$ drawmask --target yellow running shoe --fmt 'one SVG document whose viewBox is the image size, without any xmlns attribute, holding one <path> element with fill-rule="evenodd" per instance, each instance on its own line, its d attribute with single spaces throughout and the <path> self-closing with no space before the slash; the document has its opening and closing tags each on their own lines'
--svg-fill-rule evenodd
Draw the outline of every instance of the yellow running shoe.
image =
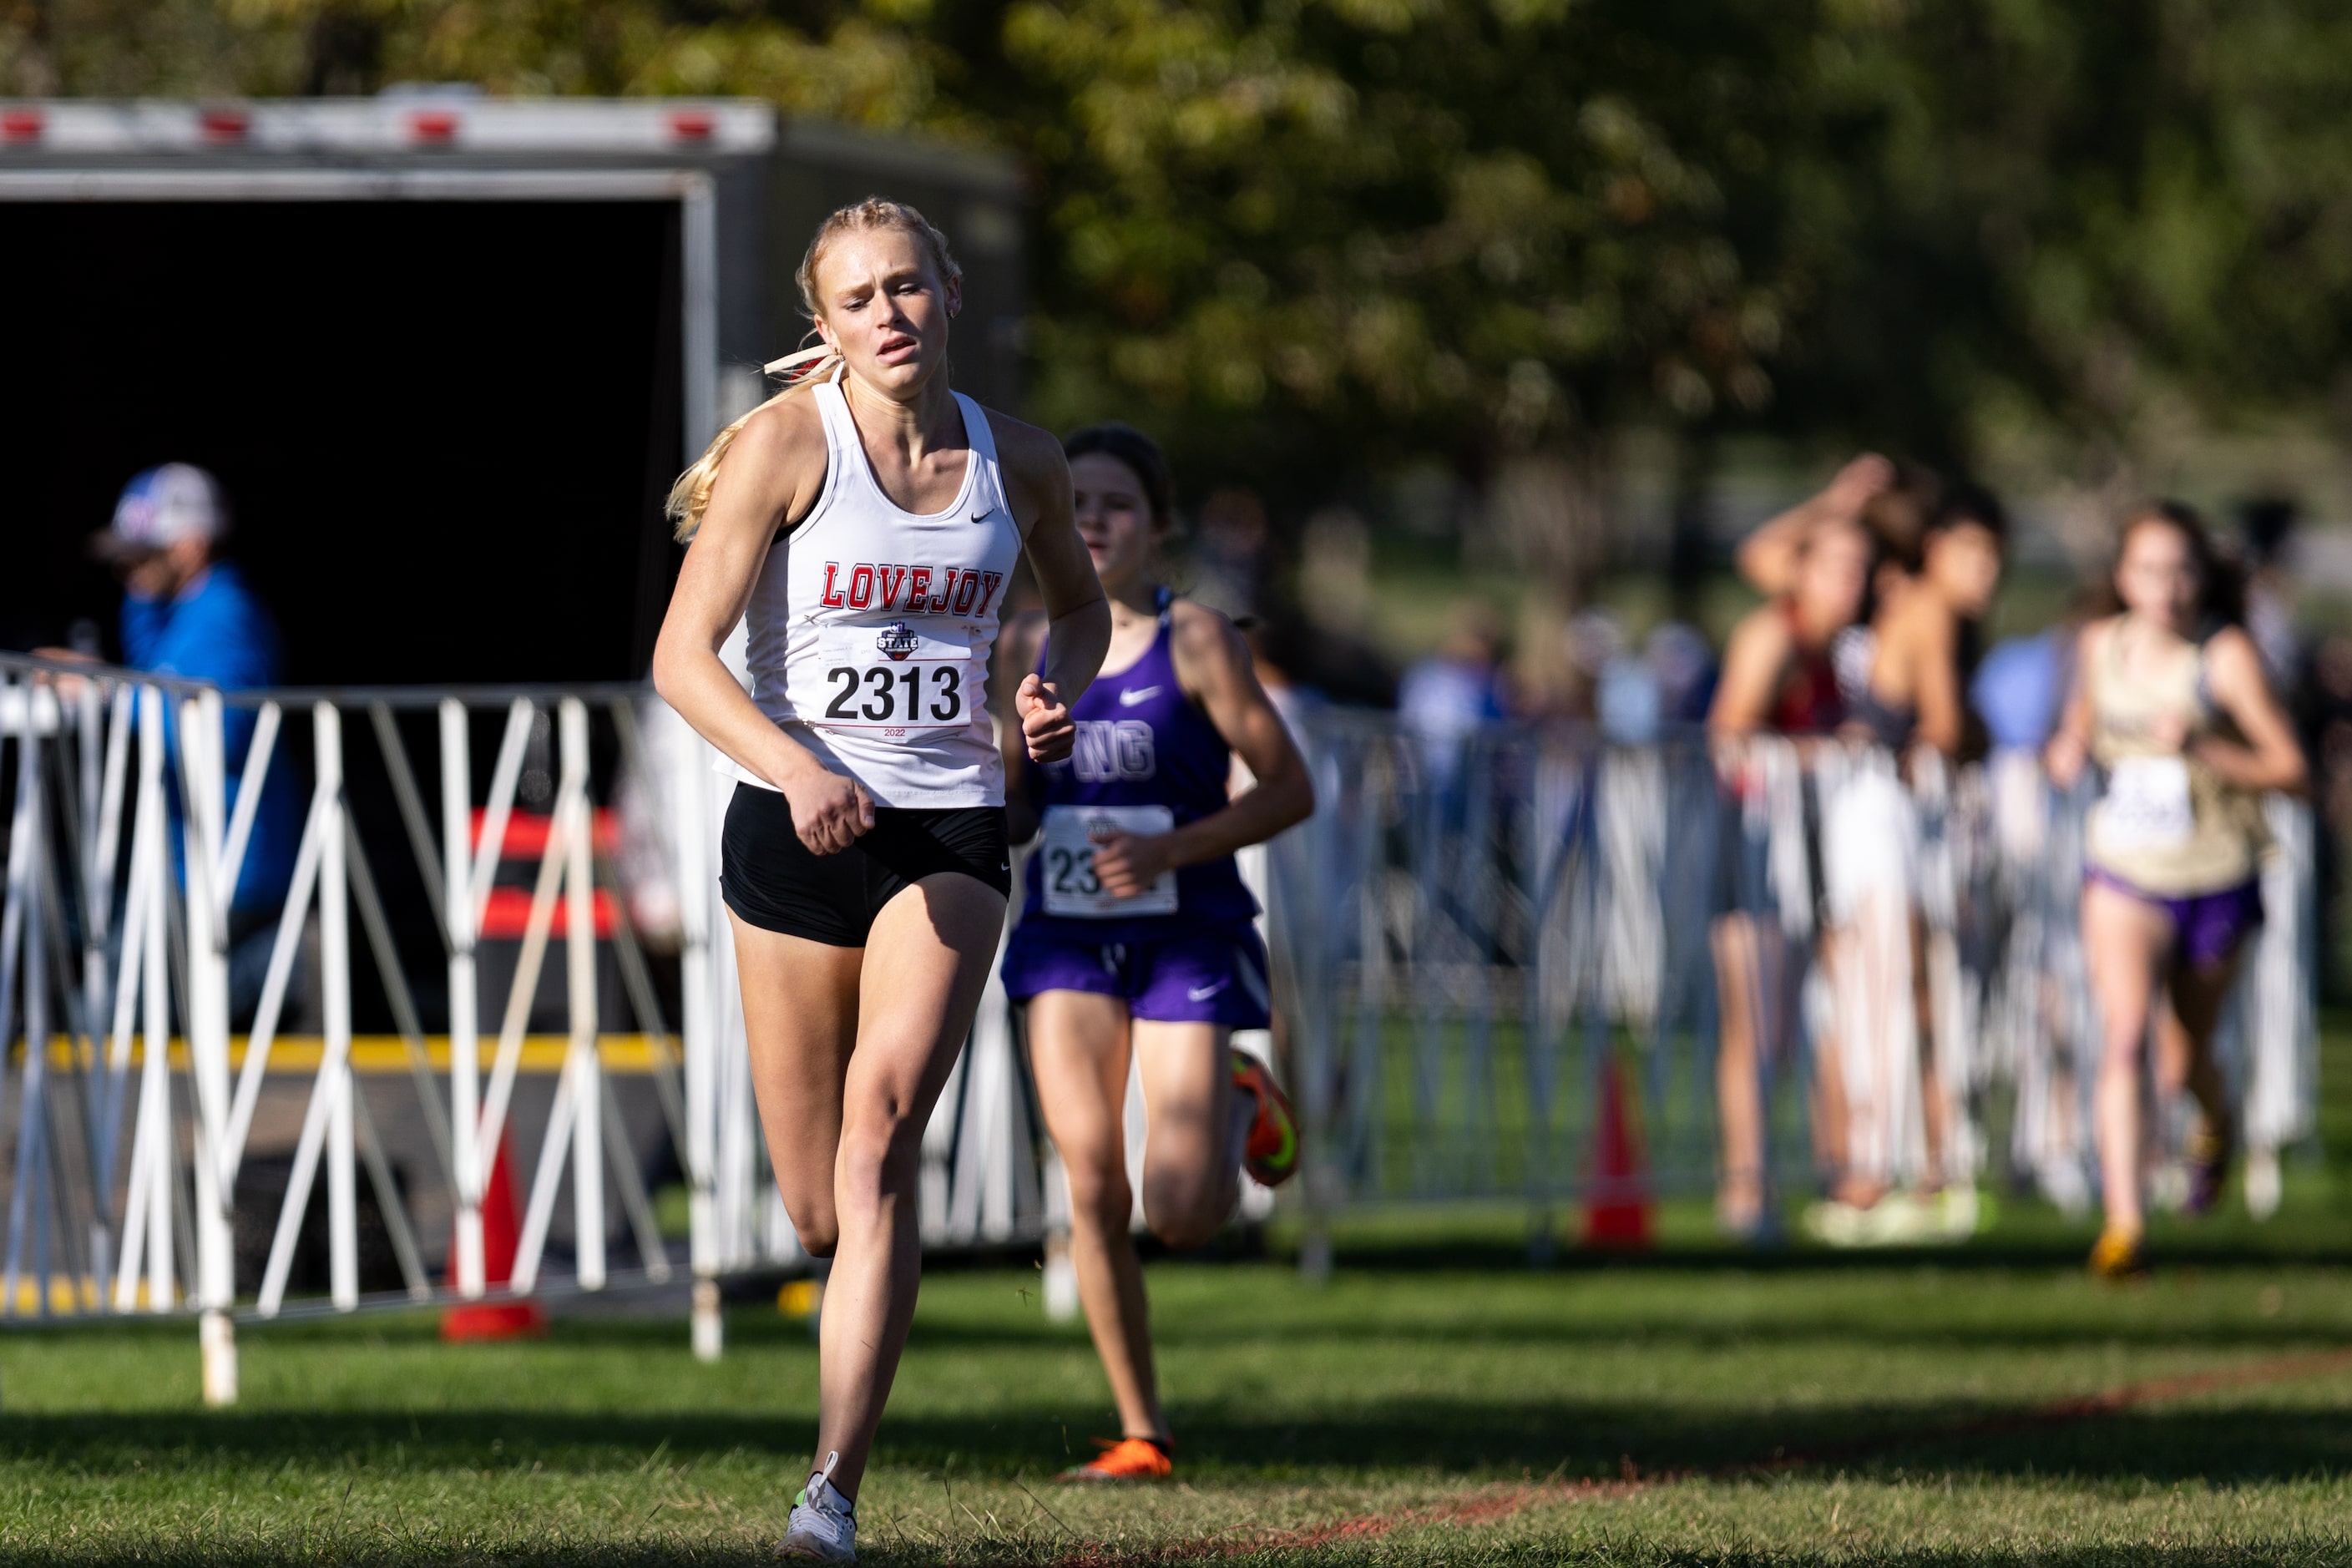
<svg viewBox="0 0 2352 1568">
<path fill-rule="evenodd" d="M 1172 1460 L 1167 1449 L 1152 1439 L 1128 1437 L 1118 1440 L 1095 1439 L 1103 1451 L 1091 1462 L 1061 1472 L 1057 1479 L 1066 1483 L 1124 1482 L 1167 1479 L 1172 1472 Z"/>
<path fill-rule="evenodd" d="M 2143 1240 L 2138 1233 L 2109 1228 L 2103 1231 L 2092 1251 L 2088 1262 L 2089 1270 L 2096 1279 L 2114 1282 L 2125 1282 L 2141 1279 L 2148 1273 L 2149 1266 Z"/>
<path fill-rule="evenodd" d="M 1244 1142 L 1244 1169 L 1260 1184 L 1272 1188 L 1289 1179 L 1297 1169 L 1298 1142 L 1296 1121 L 1289 1103 L 1265 1064 L 1238 1047 L 1230 1052 L 1234 1089 L 1254 1097 L 1257 1105 Z"/>
</svg>

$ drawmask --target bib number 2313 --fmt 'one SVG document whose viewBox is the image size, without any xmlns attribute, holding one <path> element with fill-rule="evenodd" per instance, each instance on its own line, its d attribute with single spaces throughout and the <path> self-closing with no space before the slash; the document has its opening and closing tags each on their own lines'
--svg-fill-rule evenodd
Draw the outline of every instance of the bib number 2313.
<svg viewBox="0 0 2352 1568">
<path fill-rule="evenodd" d="M 1180 906 L 1175 871 L 1163 872 L 1149 889 L 1123 900 L 1108 893 L 1095 870 L 1094 859 L 1098 839 L 1115 833 L 1135 836 L 1162 835 L 1173 829 L 1172 811 L 1165 805 L 1119 806 L 1060 806 L 1049 807 L 1043 824 L 1042 883 L 1047 914 L 1086 920 L 1174 913 Z"/>
<path fill-rule="evenodd" d="M 820 636 L 823 682 L 817 721 L 828 728 L 853 728 L 897 740 L 913 732 L 964 728 L 980 698 L 979 673 L 968 645 L 914 629 L 900 622 L 882 626 L 827 627 Z"/>
</svg>

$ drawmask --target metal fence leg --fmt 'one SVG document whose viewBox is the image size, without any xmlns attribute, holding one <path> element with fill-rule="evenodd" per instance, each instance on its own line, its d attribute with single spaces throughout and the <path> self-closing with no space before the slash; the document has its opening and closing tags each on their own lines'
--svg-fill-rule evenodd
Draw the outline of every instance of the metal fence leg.
<svg viewBox="0 0 2352 1568">
<path fill-rule="evenodd" d="M 601 1289 L 606 1278 L 602 1073 L 597 1038 L 596 942 L 593 871 L 593 810 L 589 793 L 589 765 L 586 709 L 578 698 L 565 698 L 559 706 L 562 769 L 569 785 L 564 795 L 571 810 L 564 848 L 571 1054 L 576 1065 L 572 1110 L 575 1118 L 572 1142 L 577 1277 L 583 1289 Z"/>
<path fill-rule="evenodd" d="M 687 1134 L 681 1154 L 689 1190 L 689 1258 L 693 1274 L 690 1341 L 697 1360 L 715 1363 L 724 1352 L 724 1320 L 716 1276 L 719 1264 L 714 1174 L 717 1107 L 715 974 L 710 948 L 716 917 L 709 826 L 713 795 L 709 749 L 697 740 L 677 747 L 672 786 L 675 803 L 674 843 L 681 920 L 681 1026 L 685 1069 L 684 1100 Z"/>
<path fill-rule="evenodd" d="M 475 945 L 475 903 L 471 895 L 470 812 L 471 790 L 467 715 L 462 701 L 448 697 L 438 707 L 442 773 L 444 915 L 448 943 L 448 992 L 450 1055 L 451 1146 L 456 1217 L 450 1274 L 461 1298 L 479 1298 L 486 1288 L 480 1201 L 483 1177 L 478 1136 L 479 1110 L 478 1003 Z"/>
<path fill-rule="evenodd" d="M 17 788 L 10 835 L 5 915 L 0 915 L 0 1049 L 5 1049 L 21 1010 L 26 1037 L 5 1273 L 0 1275 L 0 1311 L 15 1315 L 30 1227 L 37 1224 L 36 1168 L 42 1144 L 42 1093 L 47 1053 L 45 1003 L 47 971 L 41 943 L 45 924 L 37 908 L 39 879 L 34 875 L 34 857 L 43 824 L 42 760 L 36 706 L 40 689 L 28 681 L 21 689 L 25 700 L 22 727 L 17 735 Z"/>
<path fill-rule="evenodd" d="M 327 1059 L 337 1065 L 322 1074 L 320 1090 L 331 1094 L 327 1158 L 331 1296 L 338 1310 L 355 1310 L 359 1298 L 355 1175 L 354 1081 L 350 1065 L 351 1023 L 348 869 L 340 713 L 324 700 L 314 707 L 316 768 L 322 794 L 331 784 L 330 818 L 323 826 L 320 880 L 320 964 Z"/>
<path fill-rule="evenodd" d="M 187 1033 L 197 1132 L 194 1209 L 197 1299 L 203 1306 L 200 1339 L 204 1398 L 210 1406 L 233 1405 L 238 1397 L 238 1369 L 233 1322 L 228 1314 L 234 1300 L 233 1237 L 221 1174 L 221 1154 L 228 1118 L 226 912 L 229 891 L 217 885 L 224 842 L 225 762 L 220 694 L 209 690 L 181 705 L 181 752 L 185 805 L 184 853 L 188 883 L 184 911 L 187 949 Z"/>
<path fill-rule="evenodd" d="M 142 819 L 148 831 L 138 871 L 149 890 L 144 912 L 146 930 L 142 947 L 143 1057 L 134 1157 L 145 1152 L 144 1184 L 133 1181 L 131 1202 L 146 1205 L 149 1310 L 166 1313 L 174 1307 L 173 1144 L 169 1074 L 170 997 L 168 936 L 170 893 L 166 805 L 163 775 L 163 734 L 162 694 L 151 687 L 141 693 Z M 123 1268 L 133 1267 L 127 1254 Z"/>
</svg>

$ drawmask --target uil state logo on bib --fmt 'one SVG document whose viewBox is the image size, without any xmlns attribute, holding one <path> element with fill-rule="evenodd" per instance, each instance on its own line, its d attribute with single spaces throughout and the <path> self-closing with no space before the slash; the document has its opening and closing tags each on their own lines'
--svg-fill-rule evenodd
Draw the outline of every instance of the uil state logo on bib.
<svg viewBox="0 0 2352 1568">
<path fill-rule="evenodd" d="M 921 635 L 912 631 L 902 619 L 882 628 L 876 637 L 876 647 L 894 662 L 904 662 L 922 646 Z"/>
</svg>

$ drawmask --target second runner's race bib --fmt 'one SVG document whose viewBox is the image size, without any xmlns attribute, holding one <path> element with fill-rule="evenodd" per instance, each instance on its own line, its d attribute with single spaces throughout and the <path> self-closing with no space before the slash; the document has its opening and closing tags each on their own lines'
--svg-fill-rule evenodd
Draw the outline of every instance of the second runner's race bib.
<svg viewBox="0 0 2352 1568">
<path fill-rule="evenodd" d="M 878 626 L 826 626 L 818 630 L 822 688 L 814 702 L 794 701 L 803 721 L 826 729 L 855 729 L 887 741 L 967 727 L 984 690 L 985 668 L 967 643 L 898 621 Z"/>
<path fill-rule="evenodd" d="M 2107 788 L 2099 806 L 2101 841 L 2109 848 L 2150 849 L 2171 847 L 2188 841 L 2194 829 L 2194 816 L 2186 762 L 2176 756 L 2136 756 L 2118 759 L 2110 770 Z"/>
<path fill-rule="evenodd" d="M 1176 913 L 1179 907 L 1177 879 L 1173 869 L 1162 873 L 1149 889 L 1123 900 L 1106 892 L 1093 868 L 1097 836 L 1117 832 L 1136 836 L 1165 834 L 1173 828 L 1172 810 L 1164 805 L 1120 806 L 1055 805 L 1045 812 L 1040 852 L 1044 857 L 1041 879 L 1048 915 L 1087 919 L 1108 919 Z"/>
</svg>

